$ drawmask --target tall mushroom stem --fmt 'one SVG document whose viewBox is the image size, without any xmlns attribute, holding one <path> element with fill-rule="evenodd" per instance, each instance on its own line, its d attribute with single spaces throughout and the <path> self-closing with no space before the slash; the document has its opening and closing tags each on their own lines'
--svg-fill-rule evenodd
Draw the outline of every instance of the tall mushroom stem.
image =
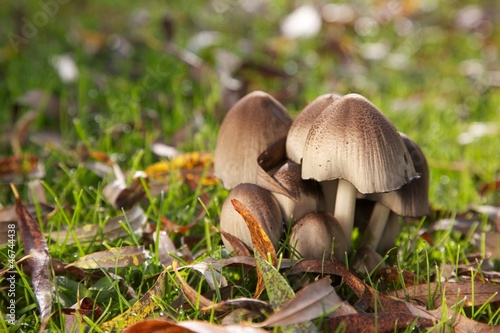
<svg viewBox="0 0 500 333">
<path fill-rule="evenodd" d="M 363 246 L 368 247 L 375 250 L 378 246 L 382 237 L 382 235 L 391 211 L 388 207 L 378 202 L 376 202 L 372 211 L 368 225 L 363 236 L 362 241 Z"/>
<path fill-rule="evenodd" d="M 356 197 L 357 189 L 350 182 L 343 179 L 339 179 L 338 184 L 337 193 L 335 206 L 334 217 L 337 219 L 343 230 L 349 245 L 348 248 L 349 250 L 352 236 L 352 232 L 354 223 L 354 217 Z"/>
</svg>

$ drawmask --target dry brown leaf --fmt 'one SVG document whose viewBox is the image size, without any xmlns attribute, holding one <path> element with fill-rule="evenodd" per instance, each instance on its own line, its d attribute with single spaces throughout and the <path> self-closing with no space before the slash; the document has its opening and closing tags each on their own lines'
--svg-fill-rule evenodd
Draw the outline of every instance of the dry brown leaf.
<svg viewBox="0 0 500 333">
<path fill-rule="evenodd" d="M 331 279 L 326 277 L 312 283 L 303 288 L 295 297 L 285 304 L 276 312 L 271 315 L 263 322 L 258 325 L 260 327 L 269 327 L 293 325 L 326 315 L 341 306 L 342 300 L 336 293 L 334 289 L 331 285 Z"/>
<path fill-rule="evenodd" d="M 37 221 L 33 219 L 21 201 L 17 190 L 13 184 L 10 184 L 15 196 L 15 204 L 19 230 L 25 255 L 33 255 L 26 260 L 31 269 L 31 276 L 33 289 L 40 312 L 40 317 L 41 321 L 45 321 L 50 316 L 52 305 L 52 296 L 53 284 L 50 278 L 51 273 L 50 266 L 50 257 L 46 241 L 41 231 Z"/>
<path fill-rule="evenodd" d="M 183 278 L 178 271 L 177 267 L 177 263 L 175 260 L 172 265 L 172 266 L 177 278 L 181 282 L 182 290 L 184 295 L 189 301 L 192 306 L 197 309 L 200 308 L 207 308 L 211 307 L 215 305 L 215 303 L 203 296 L 198 293 L 198 291 L 191 287 Z"/>
<path fill-rule="evenodd" d="M 231 202 L 237 212 L 241 215 L 248 227 L 251 235 L 252 243 L 252 247 L 261 254 L 262 257 L 267 258 L 269 254 L 271 258 L 273 266 L 277 263 L 277 259 L 275 250 L 273 245 L 269 238 L 265 232 L 261 227 L 261 225 L 249 210 L 245 206 L 243 203 L 236 199 L 232 199 Z"/>
<path fill-rule="evenodd" d="M 344 264 L 338 261 L 334 260 L 322 260 L 313 259 L 309 260 L 305 260 L 298 263 L 291 268 L 288 274 L 294 274 L 307 272 L 325 274 L 329 274 L 334 275 L 341 276 L 347 284 L 359 298 L 363 297 L 365 290 L 365 284 L 357 277 L 346 268 Z"/>
<path fill-rule="evenodd" d="M 27 176 L 33 178 L 42 178 L 45 173 L 41 162 L 39 157 L 35 155 L 18 155 L 5 157 L 0 158 L 0 179 L 6 182 L 15 180 L 16 178 L 21 177 L 21 178 Z"/>
<path fill-rule="evenodd" d="M 243 218 L 250 232 L 253 250 L 259 253 L 264 258 L 270 256 L 273 267 L 277 262 L 277 256 L 273 245 L 266 233 L 261 227 L 261 225 L 249 210 L 237 199 L 232 199 L 231 202 L 236 210 Z M 256 290 L 254 294 L 254 298 L 258 298 L 265 288 L 264 281 L 260 270 L 257 270 L 257 283 Z"/>
<path fill-rule="evenodd" d="M 442 304 L 443 296 L 446 301 L 447 306 L 457 305 L 457 301 L 464 301 L 463 306 L 479 306 L 488 302 L 495 302 L 500 301 L 500 285 L 492 284 L 486 284 L 477 282 L 454 282 L 432 283 L 409 286 L 404 289 L 393 291 L 389 295 L 396 297 L 405 298 L 405 293 L 407 293 L 407 297 L 418 302 L 420 304 L 427 304 L 429 300 L 429 295 L 432 295 L 432 302 L 431 307 L 440 307 Z"/>
<path fill-rule="evenodd" d="M 150 333 L 189 333 L 195 331 L 192 331 L 169 321 L 164 320 L 160 319 L 148 319 L 134 324 L 129 326 L 122 331 L 122 333 L 141 333 L 145 332 Z"/>
<path fill-rule="evenodd" d="M 52 240 L 59 243 L 64 243 L 68 245 L 75 244 L 76 237 L 80 243 L 96 241 L 101 237 L 113 240 L 119 238 L 128 236 L 128 232 L 121 224 L 125 224 L 129 226 L 131 231 L 138 234 L 142 229 L 142 225 L 148 220 L 143 209 L 139 206 L 134 206 L 131 210 L 125 211 L 125 215 L 120 215 L 110 219 L 103 226 L 95 225 L 86 225 L 70 230 L 64 230 L 52 232 L 49 235 Z"/>
<path fill-rule="evenodd" d="M 80 258 L 74 262 L 66 266 L 66 268 L 71 267 L 77 267 L 83 269 L 92 269 L 125 267 L 138 266 L 144 263 L 146 259 L 146 255 L 144 246 L 123 246 L 125 247 L 111 248 L 103 251 L 95 252 Z"/>
<path fill-rule="evenodd" d="M 361 332 L 366 333 L 388 333 L 393 332 L 397 329 L 405 329 L 414 325 L 417 327 L 429 327 L 433 325 L 433 321 L 406 313 L 390 312 L 392 313 L 380 313 L 376 314 L 372 313 L 362 313 L 340 316 L 329 319 L 329 330 L 333 332 L 339 330 L 345 333 L 357 333 Z"/>
<path fill-rule="evenodd" d="M 235 309 L 245 309 L 257 314 L 268 313 L 272 312 L 272 309 L 268 303 L 264 301 L 251 298 L 238 297 L 240 298 L 230 299 L 215 304 L 210 307 L 204 308 L 202 310 L 203 312 L 207 312 L 213 309 L 214 310 L 223 313 L 231 311 Z"/>
<path fill-rule="evenodd" d="M 236 256 L 246 256 L 250 257 L 251 256 L 250 252 L 243 242 L 238 238 L 234 236 L 231 234 L 219 229 L 219 233 L 230 243 L 233 249 L 235 257 Z"/>
<path fill-rule="evenodd" d="M 433 315 L 437 320 L 445 320 L 445 316 L 447 316 L 446 320 L 447 320 L 450 326 L 453 327 L 453 332 L 456 333 L 498 333 L 500 329 L 498 326 L 489 325 L 472 320 L 468 318 L 457 312 L 451 311 L 445 312 L 442 307 L 441 307 L 433 311 L 429 311 L 429 314 Z"/>
</svg>

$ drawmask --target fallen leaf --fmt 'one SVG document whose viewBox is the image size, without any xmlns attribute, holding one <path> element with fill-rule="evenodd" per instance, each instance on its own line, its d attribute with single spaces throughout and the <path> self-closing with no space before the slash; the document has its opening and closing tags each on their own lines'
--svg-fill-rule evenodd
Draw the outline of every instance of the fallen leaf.
<svg viewBox="0 0 500 333">
<path fill-rule="evenodd" d="M 266 327 L 283 326 L 296 324 L 327 315 L 339 307 L 343 301 L 336 293 L 334 289 L 331 285 L 331 280 L 328 276 L 306 286 L 293 298 L 285 304 L 277 311 L 270 316 L 263 322 L 258 325 L 260 327 Z"/>
<path fill-rule="evenodd" d="M 232 325 L 220 326 L 203 321 L 185 321 L 177 323 L 173 323 L 165 320 L 154 319 L 150 319 L 135 324 L 122 331 L 122 333 L 140 333 L 144 332 L 155 333 L 265 333 L 266 331 L 246 325 Z"/>
<path fill-rule="evenodd" d="M 364 313 L 352 314 L 331 318 L 328 323 L 330 331 L 340 331 L 346 333 L 356 333 L 360 332 L 367 333 L 388 333 L 409 328 L 410 327 L 418 327 L 422 328 L 426 327 L 430 327 L 434 324 L 431 320 L 406 313 Z"/>
<path fill-rule="evenodd" d="M 353 291 L 356 295 L 359 298 L 363 297 L 366 287 L 364 283 L 357 277 L 346 268 L 344 264 L 338 261 L 334 260 L 322 260 L 313 259 L 309 260 L 304 260 L 296 264 L 289 270 L 288 274 L 293 274 L 309 272 L 313 273 L 328 274 L 334 275 L 341 276 L 347 284 Z"/>
<path fill-rule="evenodd" d="M 156 303 L 155 298 L 162 298 L 165 291 L 165 277 L 168 270 L 164 270 L 158 277 L 154 285 L 136 302 L 126 311 L 101 325 L 101 330 L 110 332 L 117 328 L 128 327 L 142 320 L 152 313 L 156 307 Z"/>
<path fill-rule="evenodd" d="M 144 246 L 123 246 L 125 247 L 112 248 L 87 255 L 80 258 L 74 262 L 65 267 L 77 267 L 83 269 L 92 269 L 126 267 L 135 266 L 139 266 L 145 262 L 146 256 Z"/>
<path fill-rule="evenodd" d="M 170 183 L 171 176 L 180 176 L 185 179 L 195 180 L 202 183 L 204 185 L 210 185 L 217 184 L 218 180 L 214 177 L 212 172 L 213 166 L 213 156 L 211 153 L 203 152 L 192 152 L 175 156 L 171 161 L 164 161 L 153 164 L 147 167 L 144 171 L 153 186 L 159 183 Z"/>
<path fill-rule="evenodd" d="M 224 231 L 219 229 L 219 233 L 228 241 L 233 249 L 234 255 L 237 256 L 246 256 L 250 257 L 251 256 L 250 252 L 243 242 L 238 238 Z"/>
<path fill-rule="evenodd" d="M 214 304 L 212 306 L 208 307 L 202 309 L 203 312 L 207 312 L 213 309 L 218 312 L 228 312 L 235 309 L 246 309 L 254 313 L 262 314 L 263 313 L 269 313 L 273 310 L 268 303 L 264 301 L 251 298 L 240 297 L 238 298 L 225 300 L 225 301 Z"/>
<path fill-rule="evenodd" d="M 41 231 L 37 221 L 33 219 L 20 200 L 17 190 L 13 184 L 10 184 L 15 196 L 15 204 L 19 230 L 25 255 L 33 255 L 26 260 L 31 269 L 31 277 L 33 289 L 40 313 L 40 317 L 41 321 L 45 321 L 50 316 L 52 305 L 52 300 L 53 284 L 50 278 L 50 257 L 46 241 Z"/>
<path fill-rule="evenodd" d="M 127 225 L 130 229 L 131 232 L 136 233 L 140 232 L 142 226 L 147 220 L 145 213 L 140 206 L 133 206 L 135 207 L 125 212 L 125 214 L 114 217 L 110 219 L 102 226 L 89 224 L 70 230 L 53 231 L 49 234 L 50 238 L 56 242 L 71 245 L 76 243 L 76 239 L 81 243 L 96 241 L 101 237 L 112 240 L 129 236 L 128 230 L 124 228 L 123 224 Z"/>
<path fill-rule="evenodd" d="M 269 238 L 265 232 L 261 227 L 261 225 L 249 210 L 245 207 L 243 203 L 236 199 L 232 199 L 231 202 L 237 212 L 241 215 L 248 227 L 251 235 L 252 242 L 252 246 L 262 257 L 267 258 L 269 254 L 271 258 L 273 266 L 277 263 L 277 259 L 275 250 L 273 245 Z"/>
<path fill-rule="evenodd" d="M 261 225 L 249 210 L 241 202 L 236 199 L 232 199 L 231 202 L 235 209 L 243 218 L 250 232 L 254 252 L 258 252 L 264 259 L 270 256 L 272 265 L 275 265 L 277 261 L 276 253 L 273 245 L 266 233 L 261 227 Z M 259 268 L 257 274 L 258 279 L 256 289 L 254 294 L 254 298 L 258 298 L 265 288 L 262 272 Z"/>
<path fill-rule="evenodd" d="M 35 178 L 41 178 L 44 176 L 45 172 L 38 156 L 34 155 L 18 155 L 16 156 L 12 156 L 4 157 L 0 158 L 0 179 L 6 182 L 13 181 L 18 178 L 26 177 Z"/>
<path fill-rule="evenodd" d="M 449 327 L 453 327 L 453 333 L 469 333 L 473 332 L 478 333 L 498 333 L 500 327 L 478 322 L 468 318 L 460 313 L 453 311 L 444 311 L 442 307 L 432 311 L 427 312 L 438 320 L 447 320 L 449 324 Z M 447 315 L 447 318 L 444 317 Z"/>
<path fill-rule="evenodd" d="M 291 301 L 295 296 L 295 294 L 285 278 L 280 274 L 278 270 L 265 259 L 260 254 L 258 251 L 254 251 L 258 270 L 261 274 L 268 296 L 270 306 L 276 311 L 282 308 L 286 303 Z M 295 326 L 299 329 L 305 332 L 318 332 L 312 322 L 305 320 Z M 284 333 L 294 331 L 294 326 L 288 325 L 280 327 Z"/>
<path fill-rule="evenodd" d="M 215 290 L 221 287 L 227 286 L 227 282 L 225 277 L 217 270 L 210 264 L 206 262 L 197 263 L 180 267 L 180 269 L 189 268 L 193 269 L 198 272 L 202 274 L 212 290 Z"/>
<path fill-rule="evenodd" d="M 165 320 L 159 319 L 149 319 L 142 321 L 138 322 L 129 326 L 122 331 L 122 333 L 140 333 L 144 332 L 151 333 L 189 333 L 193 331 L 187 329 L 174 323 Z"/>
<path fill-rule="evenodd" d="M 433 303 L 428 305 L 431 307 L 440 307 L 444 297 L 447 305 L 451 307 L 459 301 L 464 301 L 463 306 L 479 306 L 488 302 L 495 302 L 500 301 L 500 285 L 492 284 L 486 284 L 477 282 L 452 282 L 432 283 L 408 286 L 404 289 L 394 291 L 388 294 L 391 296 L 402 298 L 408 297 L 409 299 L 414 300 L 421 304 L 427 304 L 430 299 Z"/>
<path fill-rule="evenodd" d="M 174 259 L 170 253 L 176 253 L 176 248 L 173 242 L 165 231 L 157 230 L 159 234 L 158 236 L 152 236 L 155 243 L 157 242 L 158 252 L 158 256 L 161 263 L 166 267 L 172 264 Z"/>
<path fill-rule="evenodd" d="M 193 289 L 184 279 L 180 274 L 177 269 L 177 263 L 178 262 L 174 261 L 172 266 L 177 278 L 181 283 L 183 293 L 189 301 L 191 305 L 196 309 L 201 308 L 208 308 L 214 306 L 215 303 L 203 296 L 199 294 L 197 290 Z"/>
<path fill-rule="evenodd" d="M 103 312 L 101 308 L 94 301 L 94 300 L 88 297 L 84 297 L 72 306 L 69 308 L 65 308 L 61 309 L 61 313 L 64 319 L 65 331 L 68 332 L 82 332 L 81 327 L 85 327 L 85 321 L 82 316 L 88 316 L 92 318 L 92 320 L 98 320 Z"/>
</svg>

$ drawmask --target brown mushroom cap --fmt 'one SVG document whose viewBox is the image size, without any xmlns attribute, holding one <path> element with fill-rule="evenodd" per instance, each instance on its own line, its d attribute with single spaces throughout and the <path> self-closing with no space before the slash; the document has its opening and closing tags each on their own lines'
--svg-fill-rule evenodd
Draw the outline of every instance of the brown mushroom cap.
<svg viewBox="0 0 500 333">
<path fill-rule="evenodd" d="M 334 102 L 319 115 L 310 130 L 304 148 L 302 164 L 302 178 L 307 179 L 314 179 L 318 181 L 337 179 L 345 179 L 355 186 L 360 193 L 367 193 L 386 192 L 395 190 L 419 176 L 415 170 L 409 153 L 406 147 L 394 126 L 385 115 L 363 96 L 356 94 L 348 94 Z"/>
<path fill-rule="evenodd" d="M 297 116 L 294 120 L 287 135 L 286 144 L 286 153 L 288 158 L 294 162 L 300 164 L 302 159 L 304 146 L 310 129 L 316 119 L 323 110 L 335 101 L 341 97 L 334 94 L 325 94 L 318 97 L 306 106 Z"/>
<path fill-rule="evenodd" d="M 296 221 L 303 217 L 304 215 L 318 210 L 322 201 L 322 196 L 321 189 L 318 183 L 310 180 L 303 180 L 301 177 L 301 166 L 293 161 L 287 161 L 281 168 L 276 171 L 273 177 L 285 190 L 293 196 L 297 200 L 293 200 L 283 194 L 272 192 L 273 195 L 280 205 L 285 222 Z"/>
<path fill-rule="evenodd" d="M 307 214 L 298 221 L 292 228 L 290 239 L 290 244 L 301 257 L 315 259 L 329 258 L 333 247 L 333 253 L 336 259 L 343 262 L 345 261 L 345 254 L 348 250 L 348 243 L 341 227 L 332 214 L 322 211 Z"/>
<path fill-rule="evenodd" d="M 258 157 L 270 147 L 276 144 L 281 140 L 284 152 L 286 136 L 292 121 L 285 107 L 269 94 L 259 91 L 255 91 L 240 99 L 227 113 L 220 127 L 214 155 L 214 175 L 220 179 L 226 189 L 231 189 L 242 183 L 258 184 L 258 176 L 259 170 Z"/>
<path fill-rule="evenodd" d="M 429 187 L 429 170 L 426 158 L 423 152 L 420 148 L 413 140 L 403 133 L 399 133 L 410 154 L 414 166 L 420 177 L 403 186 L 398 190 L 385 193 L 372 194 L 363 196 L 371 200 L 379 202 L 386 206 L 397 215 L 411 217 L 419 217 L 429 214 L 429 201 L 428 197 Z"/>
<path fill-rule="evenodd" d="M 241 216 L 234 208 L 231 202 L 232 199 L 237 199 L 245 206 L 260 223 L 276 250 L 283 232 L 283 219 L 280 208 L 276 199 L 272 196 L 270 192 L 256 185 L 245 183 L 237 186 L 231 191 L 222 206 L 220 218 L 220 229 L 240 239 L 247 247 L 252 248 L 252 244 L 250 232 L 245 222 Z M 231 244 L 223 237 L 223 242 L 229 252 L 233 250 Z"/>
</svg>

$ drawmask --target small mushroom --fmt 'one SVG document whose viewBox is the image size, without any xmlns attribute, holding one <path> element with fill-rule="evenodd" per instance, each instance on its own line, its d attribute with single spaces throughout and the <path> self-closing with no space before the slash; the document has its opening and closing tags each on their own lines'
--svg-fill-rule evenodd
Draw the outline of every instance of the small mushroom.
<svg viewBox="0 0 500 333">
<path fill-rule="evenodd" d="M 325 94 L 319 96 L 305 107 L 294 120 L 289 131 L 286 142 L 286 152 L 289 159 L 296 163 L 301 164 L 302 162 L 304 147 L 309 131 L 319 115 L 329 106 L 334 102 L 341 98 L 341 96 L 334 94 Z M 336 197 L 337 187 L 337 180 L 330 181 L 324 181 L 320 183 L 324 198 L 321 209 L 324 209 L 331 213 L 334 213 L 334 205 Z"/>
<path fill-rule="evenodd" d="M 258 161 L 262 154 L 266 155 L 266 151 L 272 148 L 272 158 L 281 153 L 285 161 L 285 140 L 292 121 L 287 111 L 282 104 L 270 95 L 261 91 L 255 91 L 240 99 L 227 113 L 221 125 L 217 140 L 214 157 L 214 175 L 220 179 L 226 189 L 231 189 L 242 183 L 250 183 L 259 185 L 267 189 L 284 193 L 271 177 L 264 171 Z M 265 165 L 270 169 L 274 165 Z"/>
<path fill-rule="evenodd" d="M 330 213 L 323 211 L 318 211 L 306 215 L 296 222 L 292 229 L 290 237 L 290 244 L 294 250 L 294 257 L 297 258 L 301 257 L 309 259 L 330 259 L 333 251 L 333 255 L 337 260 L 345 262 L 345 252 L 347 252 L 349 244 L 338 221 Z"/>
<path fill-rule="evenodd" d="M 252 248 L 252 242 L 250 232 L 244 220 L 241 216 L 234 208 L 231 202 L 232 199 L 237 199 L 248 209 L 261 225 L 264 232 L 265 232 L 276 249 L 283 233 L 283 219 L 280 208 L 276 199 L 272 196 L 270 192 L 256 185 L 245 183 L 236 186 L 229 194 L 222 206 L 220 218 L 220 229 L 238 238 L 250 249 Z M 223 237 L 223 242 L 229 252 L 233 250 L 231 244 Z"/>
<path fill-rule="evenodd" d="M 347 239 L 351 240 L 357 191 L 364 193 L 386 192 L 396 190 L 418 176 L 406 147 L 394 126 L 385 115 L 363 96 L 356 94 L 348 94 L 334 102 L 319 115 L 310 130 L 305 144 L 302 162 L 302 178 L 320 181 L 339 179 L 334 212 L 334 215 L 341 225 Z"/>
<path fill-rule="evenodd" d="M 318 210 L 320 205 L 323 201 L 320 187 L 317 182 L 309 180 L 303 180 L 301 177 L 301 166 L 293 161 L 287 161 L 281 168 L 276 171 L 273 177 L 285 190 L 293 196 L 296 200 L 289 199 L 289 197 L 279 193 L 272 193 L 280 205 L 286 225 L 289 221 L 295 222 L 307 214 Z"/>
<path fill-rule="evenodd" d="M 411 217 L 420 217 L 429 214 L 429 202 L 428 198 L 429 184 L 429 171 L 427 162 L 424 154 L 418 145 L 405 134 L 399 133 L 410 154 L 414 166 L 417 172 L 420 173 L 420 178 L 414 179 L 409 183 L 404 185 L 398 190 L 385 193 L 379 193 L 364 195 L 361 197 L 376 201 L 367 228 L 364 233 L 362 243 L 366 246 L 375 249 L 379 246 L 386 248 L 394 244 L 395 238 L 391 241 L 386 238 L 383 243 L 380 242 L 388 219 L 391 211 L 400 216 Z"/>
</svg>

